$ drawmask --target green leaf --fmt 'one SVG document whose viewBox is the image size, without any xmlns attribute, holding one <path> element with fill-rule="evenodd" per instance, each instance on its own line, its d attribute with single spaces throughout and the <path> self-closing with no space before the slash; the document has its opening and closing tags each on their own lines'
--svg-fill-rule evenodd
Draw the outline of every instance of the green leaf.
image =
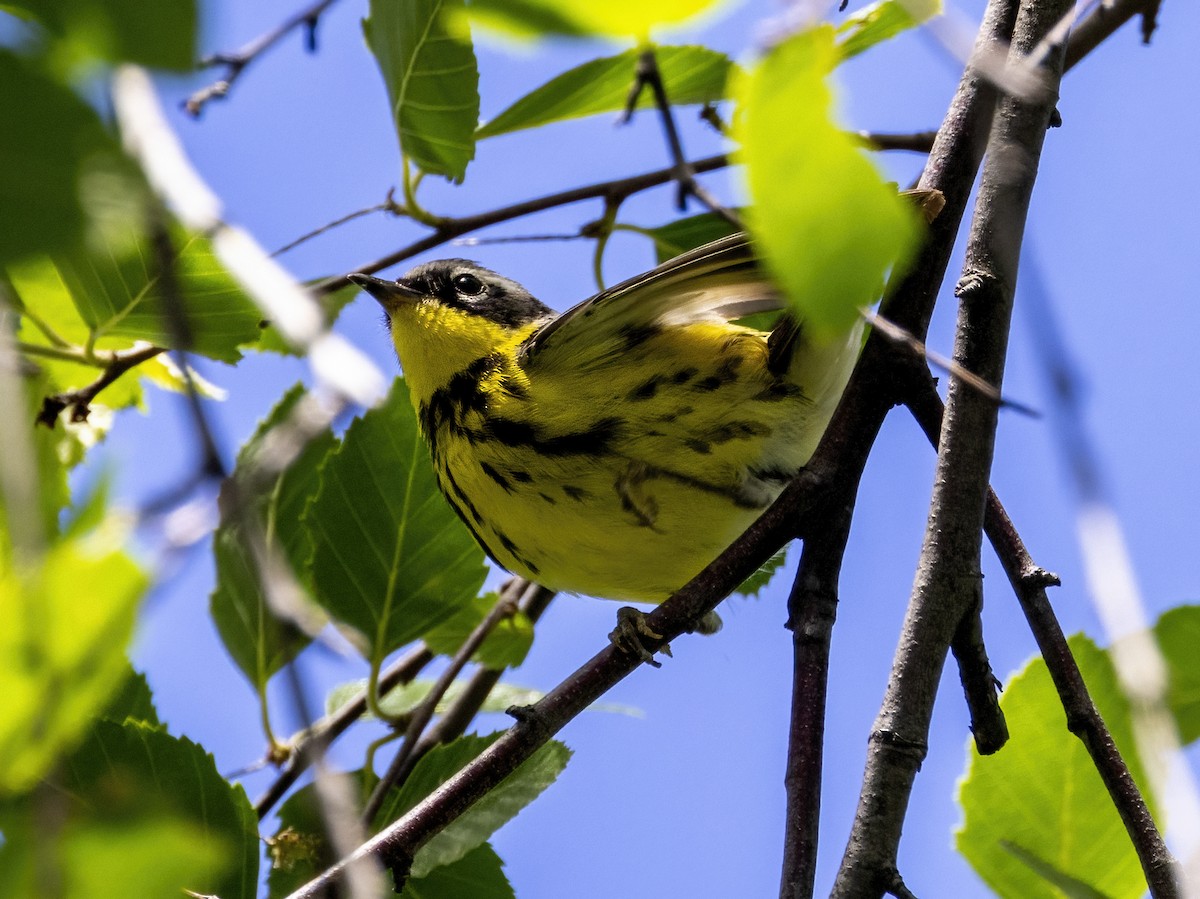
<svg viewBox="0 0 1200 899">
<path fill-rule="evenodd" d="M 419 678 L 390 690 L 380 701 L 380 706 L 389 717 L 400 717 L 409 713 L 428 695 L 435 683 L 434 679 Z M 480 708 L 483 713 L 503 713 L 512 706 L 532 705 L 545 696 L 544 691 L 500 681 L 492 689 Z M 356 680 L 341 684 L 331 690 L 326 699 L 326 712 L 331 715 L 352 699 L 363 692 L 367 684 L 367 680 Z M 642 710 L 631 706 L 614 703 L 595 703 L 588 707 L 588 711 L 606 712 L 639 718 L 644 717 Z M 447 710 L 463 692 L 467 685 L 465 678 L 453 681 L 434 711 L 439 714 Z M 362 719 L 370 719 L 374 717 L 370 712 L 363 712 Z"/>
<path fill-rule="evenodd" d="M 534 636 L 534 625 L 524 613 L 518 611 L 512 615 L 501 620 L 487 636 L 472 658 L 485 667 L 495 669 L 520 666 L 531 647 Z M 492 592 L 474 598 L 448 619 L 424 635 L 425 644 L 433 652 L 453 657 L 467 638 L 491 611 L 498 599 L 497 593 Z"/>
<path fill-rule="evenodd" d="M 713 213 L 704 213 L 682 218 L 655 228 L 646 229 L 646 233 L 653 239 L 655 246 L 656 262 L 660 264 L 686 251 L 731 234 L 736 230 L 726 219 Z"/>
<path fill-rule="evenodd" d="M 152 694 L 147 680 L 144 674 L 135 670 L 130 666 L 127 670 L 127 676 L 118 690 L 111 698 L 102 718 L 120 724 L 130 721 L 142 723 L 151 726 L 162 726 L 154 706 Z"/>
<path fill-rule="evenodd" d="M 826 79 L 838 59 L 831 27 L 823 26 L 799 33 L 774 47 L 748 76 L 738 79 L 735 95 L 740 103 L 734 126 L 752 202 L 750 223 L 764 262 L 815 339 L 833 340 L 849 332 L 858 320 L 858 309 L 878 299 L 887 271 L 904 265 L 917 245 L 919 230 L 916 215 L 884 181 L 868 157 L 832 120 L 833 97 Z"/>
<path fill-rule="evenodd" d="M 734 592 L 750 597 L 756 597 L 762 589 L 766 587 L 779 569 L 786 561 L 786 550 L 781 550 L 770 558 L 753 574 L 738 587 Z"/>
<path fill-rule="evenodd" d="M 618 55 L 592 60 L 557 76 L 518 100 L 478 130 L 476 137 L 480 139 L 560 121 L 624 109 L 640 54 L 638 50 L 632 49 Z M 669 98 L 674 105 L 715 102 L 724 98 L 726 81 L 733 64 L 724 54 L 699 46 L 660 46 L 655 49 L 657 63 Z M 652 94 L 649 90 L 643 91 L 637 107 L 642 109 L 654 107 Z"/>
<path fill-rule="evenodd" d="M 1200 642 L 1200 606 L 1191 605 L 1178 607 L 1165 612 L 1155 625 L 1154 634 L 1168 664 L 1169 674 L 1168 703 L 1175 718 L 1181 741 L 1187 745 L 1200 737 L 1200 654 L 1195 651 Z"/>
<path fill-rule="evenodd" d="M 503 871 L 503 862 L 489 843 L 483 843 L 453 863 L 435 868 L 423 877 L 410 877 L 401 895 L 401 899 L 461 899 L 466 896 L 475 899 L 515 899 L 515 893 Z"/>
<path fill-rule="evenodd" d="M 86 219 L 80 193 L 82 184 L 101 157 L 118 155 L 119 149 L 105 131 L 94 111 L 67 88 L 37 70 L 32 62 L 0 49 L 0 120 L 6 124 L 0 131 L 0 207 L 9 226 L 0 229 L 0 265 L 41 252 L 63 251 L 75 247 L 83 240 Z"/>
<path fill-rule="evenodd" d="M 848 59 L 868 49 L 932 18 L 942 12 L 942 0 L 880 0 L 875 3 L 861 9 L 847 17 L 836 29 L 836 33 L 841 39 L 837 49 L 842 59 Z"/>
<path fill-rule="evenodd" d="M 399 685 L 386 693 L 379 703 L 380 707 L 389 717 L 398 718 L 411 712 L 427 697 L 437 680 L 430 678 L 418 678 L 406 684 Z M 545 696 L 542 691 L 508 683 L 500 682 L 494 686 L 480 708 L 480 712 L 501 713 L 513 705 L 531 705 Z M 363 692 L 367 684 L 367 680 L 355 680 L 338 685 L 328 695 L 326 701 L 327 712 L 332 713 Z M 447 710 L 462 694 L 468 683 L 466 679 L 458 679 L 451 684 L 436 707 L 435 712 L 440 714 Z M 364 712 L 362 719 L 366 720 L 375 717 L 369 712 Z"/>
<path fill-rule="evenodd" d="M 0 559 L 0 694 L 6 698 L 0 705 L 0 793 L 25 791 L 49 770 L 60 756 L 80 740 L 99 709 L 104 708 L 129 673 L 124 650 L 131 637 L 137 605 L 148 584 L 146 576 L 119 547 L 124 534 L 110 523 L 93 534 L 57 542 L 39 560 L 10 563 Z"/>
<path fill-rule="evenodd" d="M 81 54 L 113 62 L 130 61 L 150 67 L 186 71 L 195 68 L 197 35 L 197 12 L 195 0 L 172 0 L 168 4 L 139 0 L 7 0 L 7 5 L 36 17 L 57 38 L 68 43 Z"/>
<path fill-rule="evenodd" d="M 121 895 L 142 897 L 181 895 L 181 885 L 201 883 L 206 873 L 222 865 L 224 847 L 207 836 L 204 829 L 176 815 L 147 814 L 132 821 L 94 822 L 71 822 L 57 831 L 52 839 L 47 839 L 44 825 L 39 828 L 34 814 L 27 812 L 23 819 L 4 820 L 5 843 L 0 850 L 0 893 L 8 899 L 43 899 L 46 895 L 46 874 L 48 865 L 59 879 L 62 897 L 110 896 L 118 883 Z"/>
<path fill-rule="evenodd" d="M 1034 872 L 1058 890 L 1067 899 L 1107 899 L 1106 895 L 1084 882 L 1065 874 L 1041 859 L 1032 852 L 1012 843 L 1002 840 L 1001 845 L 1004 850 L 1009 852 L 1030 868 Z"/>
<path fill-rule="evenodd" d="M 99 348 L 125 348 L 138 339 L 166 347 L 184 349 L 231 364 L 241 359 L 239 347 L 256 342 L 260 336 L 261 313 L 216 257 L 209 239 L 175 228 L 172 235 L 176 255 L 172 265 L 190 340 L 181 347 L 169 325 L 169 301 L 162 288 L 157 261 L 149 236 L 142 232 L 138 222 L 109 222 L 103 246 L 92 252 L 56 256 L 53 263 Z M 26 304 L 35 311 L 38 307 L 25 297 Z"/>
<path fill-rule="evenodd" d="M 269 608 L 262 589 L 257 564 L 241 521 L 230 507 L 235 495 L 261 523 L 266 540 L 280 548 L 302 586 L 311 586 L 307 567 L 313 551 L 312 537 L 303 521 L 303 512 L 310 498 L 318 491 L 318 469 L 337 444 L 328 428 L 309 440 L 287 467 L 267 477 L 261 469 L 269 439 L 281 440 L 281 430 L 306 392 L 300 383 L 288 391 L 240 451 L 232 483 L 224 488 L 225 508 L 213 542 L 218 580 L 209 604 L 215 625 L 229 654 L 261 696 L 268 680 L 310 642 L 304 631 Z M 303 597 L 288 597 L 299 605 L 286 611 L 301 622 L 322 614 Z"/>
<path fill-rule="evenodd" d="M 304 515 L 314 537 L 313 576 L 319 602 L 333 618 L 356 629 L 368 639 L 369 657 L 374 663 L 453 615 L 475 597 L 486 575 L 483 552 L 438 491 L 427 448 L 419 432 L 406 385 L 398 378 L 385 402 L 353 423 L 322 469 L 318 494 Z"/>
<path fill-rule="evenodd" d="M 1059 890 L 1022 860 L 1024 852 L 1064 875 L 1112 897 L 1139 897 L 1147 890 L 1143 874 L 1120 819 L 1082 743 L 1067 731 L 1062 707 L 1042 659 L 1037 658 L 1010 680 L 1000 700 L 1012 735 L 1003 752 L 983 758 L 970 748 L 969 767 L 958 793 L 965 818 L 956 835 L 957 847 L 983 880 L 999 895 L 1031 899 L 1061 897 Z M 1121 692 L 1109 657 L 1084 636 L 1072 637 L 1069 644 L 1092 696 L 1137 782 L 1145 783 L 1133 738 L 1128 704 Z"/>
<path fill-rule="evenodd" d="M 254 899 L 258 872 L 258 821 L 241 785 L 232 785 L 217 772 L 212 756 L 188 739 L 169 735 L 162 729 L 133 722 L 121 724 L 101 720 L 65 766 L 58 788 L 71 798 L 70 815 L 105 826 L 138 824 L 166 816 L 180 820 L 194 827 L 193 840 L 178 847 L 182 860 L 203 861 L 201 871 L 158 895 L 166 895 L 184 888 L 203 894 L 216 894 L 225 899 Z M 129 847 L 139 853 L 123 860 L 139 868 L 151 866 L 155 861 L 148 846 Z"/>
<path fill-rule="evenodd" d="M 611 0 L 583 3 L 572 0 L 472 0 L 468 9 L 472 22 L 513 37 L 526 38 L 554 35 L 572 37 L 605 37 L 645 39 L 657 26 L 677 26 L 716 6 L 716 0 Z"/>
<path fill-rule="evenodd" d="M 414 859 L 411 872 L 413 877 L 424 877 L 437 867 L 456 862 L 490 838 L 492 834 L 538 796 L 563 770 L 572 752 L 561 742 L 551 741 L 540 748 L 493 789 L 419 850 Z M 487 736 L 466 736 L 433 749 L 420 760 L 407 781 L 386 799 L 375 821 L 379 829 L 397 819 L 473 760 L 503 735 L 497 733 Z"/>
<path fill-rule="evenodd" d="M 364 34 L 384 78 L 402 151 L 426 173 L 441 175 L 460 183 L 475 152 L 475 131 L 479 117 L 478 68 L 468 31 L 448 27 L 447 16 L 464 10 L 463 0 L 406 0 L 402 3 L 385 0 L 371 0 L 369 17 L 363 21 Z"/>
</svg>

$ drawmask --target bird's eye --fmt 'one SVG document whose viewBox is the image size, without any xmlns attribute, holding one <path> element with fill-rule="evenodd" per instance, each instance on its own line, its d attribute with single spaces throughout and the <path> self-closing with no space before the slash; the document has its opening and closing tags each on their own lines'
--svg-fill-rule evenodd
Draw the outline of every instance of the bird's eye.
<svg viewBox="0 0 1200 899">
<path fill-rule="evenodd" d="M 457 291 L 462 295 L 467 296 L 477 296 L 484 292 L 484 286 L 478 277 L 471 274 L 460 274 L 454 278 L 452 283 Z"/>
</svg>

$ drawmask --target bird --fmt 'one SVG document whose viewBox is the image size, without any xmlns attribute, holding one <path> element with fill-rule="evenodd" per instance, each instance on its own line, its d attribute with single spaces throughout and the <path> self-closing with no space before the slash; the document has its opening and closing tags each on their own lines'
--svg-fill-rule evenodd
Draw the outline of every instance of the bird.
<svg viewBox="0 0 1200 899">
<path fill-rule="evenodd" d="M 356 273 L 348 277 L 380 303 L 442 493 L 486 553 L 504 569 L 555 590 L 625 601 L 660 603 L 695 576 L 755 520 L 811 457 L 846 385 L 862 344 L 862 322 L 834 340 L 817 341 L 787 305 L 742 232 L 700 246 L 607 289 L 559 314 L 515 281 L 463 258 L 421 264 L 394 281 Z M 777 313 L 778 323 L 756 328 L 765 313 Z"/>
</svg>

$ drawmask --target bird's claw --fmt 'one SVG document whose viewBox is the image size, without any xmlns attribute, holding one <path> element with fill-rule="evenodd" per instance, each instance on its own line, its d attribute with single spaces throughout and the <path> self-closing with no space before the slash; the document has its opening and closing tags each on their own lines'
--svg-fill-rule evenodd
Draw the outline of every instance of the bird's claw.
<svg viewBox="0 0 1200 899">
<path fill-rule="evenodd" d="M 618 610 L 618 619 L 617 626 L 609 635 L 610 642 L 619 650 L 633 656 L 654 667 L 661 667 L 661 663 L 655 660 L 651 651 L 646 646 L 643 640 L 660 641 L 664 638 L 647 624 L 645 614 L 631 607 L 623 607 Z M 669 657 L 672 655 L 669 644 L 663 643 L 657 649 Z"/>
</svg>

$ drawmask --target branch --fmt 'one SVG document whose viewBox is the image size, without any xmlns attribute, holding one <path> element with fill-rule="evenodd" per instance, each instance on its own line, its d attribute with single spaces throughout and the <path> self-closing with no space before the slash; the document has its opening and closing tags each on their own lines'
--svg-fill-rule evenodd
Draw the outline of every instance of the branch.
<svg viewBox="0 0 1200 899">
<path fill-rule="evenodd" d="M 924 755 L 934 700 L 949 644 L 979 592 L 981 535 L 998 410 L 994 404 L 953 376 L 939 446 L 934 489 L 917 575 L 889 683 L 871 739 L 858 809 L 834 890 L 835 896 L 859 896 L 881 891 L 881 877 L 896 870 L 897 850 L 913 782 Z M 1049 54 L 1041 75 L 1048 89 L 1034 98 L 1001 98 L 991 134 L 959 292 L 961 301 L 954 353 L 957 362 L 999 388 L 1002 382 L 1019 251 L 1042 144 L 1053 112 L 1064 55 L 1060 47 Z M 1066 0 L 1023 3 L 1019 8 L 1009 58 L 1018 65 L 1070 7 Z M 993 23 L 1008 16 L 999 1 L 988 12 Z"/>
<path fill-rule="evenodd" d="M 166 351 L 165 347 L 145 346 L 128 350 L 114 352 L 95 381 L 85 387 L 76 390 L 45 397 L 37 418 L 37 423 L 52 427 L 62 411 L 70 408 L 72 422 L 86 421 L 90 411 L 90 405 L 99 393 L 128 371 Z M 28 352 L 33 347 L 23 346 L 22 350 Z"/>
<path fill-rule="evenodd" d="M 674 177 L 678 184 L 677 209 L 681 212 L 685 210 L 687 196 L 693 196 L 736 229 L 741 230 L 745 227 L 739 217 L 723 205 L 696 181 L 695 172 L 686 160 L 670 104 L 652 45 L 647 45 L 640 54 L 636 67 L 635 80 L 628 97 L 622 122 L 627 122 L 631 119 L 642 90 L 647 87 L 651 89 L 662 124 L 673 164 Z"/>
<path fill-rule="evenodd" d="M 1175 863 L 1155 825 L 1144 800 L 1093 701 L 1046 594 L 1046 587 L 1059 585 L 1058 577 L 1035 563 L 995 492 L 988 490 L 984 530 L 999 559 L 1025 615 L 1064 708 L 1068 730 L 1083 742 L 1126 828 L 1154 896 L 1175 896 Z M 943 405 L 931 383 L 911 397 L 907 406 L 932 444 L 936 446 L 942 426 Z"/>
<path fill-rule="evenodd" d="M 306 31 L 306 49 L 310 52 L 316 51 L 316 29 L 320 16 L 337 0 L 319 0 L 290 17 L 275 28 L 261 35 L 233 53 L 217 53 L 200 61 L 200 67 L 226 66 L 224 77 L 192 94 L 182 105 L 191 116 L 198 118 L 207 102 L 214 99 L 224 99 L 245 69 L 263 53 L 296 28 L 304 27 Z"/>
<path fill-rule="evenodd" d="M 788 628 L 792 631 L 793 653 L 793 683 L 788 752 L 784 783 L 787 798 L 780 899 L 806 899 L 813 895 L 818 845 L 824 723 L 831 638 L 838 604 L 838 579 L 848 537 L 857 485 L 857 479 L 843 484 L 838 500 L 829 501 L 816 516 L 822 525 L 805 536 L 801 558 L 788 602 Z"/>
<path fill-rule="evenodd" d="M 415 752 L 418 740 L 433 717 L 438 703 L 487 637 L 504 618 L 511 618 L 517 610 L 517 600 L 531 585 L 522 578 L 513 578 L 501 593 L 493 607 L 465 639 L 448 666 L 439 676 L 432 688 L 411 715 L 400 748 L 386 772 L 375 786 L 363 809 L 362 817 L 367 823 L 373 820 L 391 789 L 403 783 L 419 759 Z"/>
<path fill-rule="evenodd" d="M 1156 19 L 1161 0 L 1112 0 L 1112 2 L 1097 4 L 1088 15 L 1082 19 L 1072 31 L 1067 49 L 1065 66 L 1068 71 L 1130 19 L 1139 14 L 1142 18 L 1141 36 L 1143 44 L 1148 44 L 1157 25 Z"/>
<path fill-rule="evenodd" d="M 315 759 L 340 735 L 363 716 L 367 707 L 366 694 L 364 690 L 291 740 L 291 754 L 287 763 L 280 771 L 276 779 L 255 802 L 255 811 L 261 821 Z M 379 692 L 384 693 L 399 685 L 409 683 L 435 657 L 422 643 L 394 662 L 381 674 L 378 682 Z"/>
</svg>

